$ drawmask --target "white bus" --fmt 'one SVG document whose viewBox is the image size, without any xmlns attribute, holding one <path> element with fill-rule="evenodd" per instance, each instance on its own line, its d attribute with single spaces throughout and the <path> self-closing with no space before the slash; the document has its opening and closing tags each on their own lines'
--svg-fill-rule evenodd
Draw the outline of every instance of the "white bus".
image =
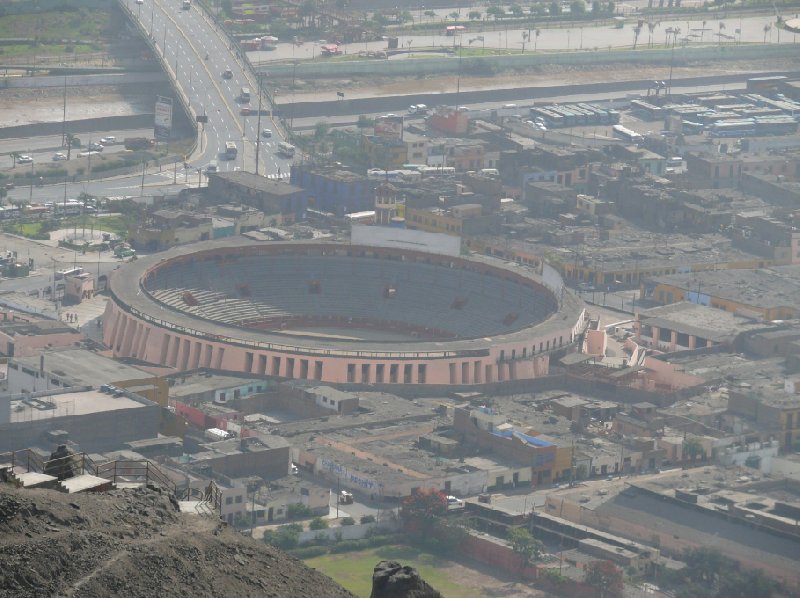
<svg viewBox="0 0 800 598">
<path fill-rule="evenodd" d="M 621 125 L 617 124 L 612 127 L 613 135 L 626 141 L 633 143 L 640 143 L 643 139 L 642 135 Z"/>
<path fill-rule="evenodd" d="M 225 144 L 225 159 L 230 160 L 235 160 L 238 154 L 238 150 L 235 142 L 231 141 L 227 141 Z"/>
<path fill-rule="evenodd" d="M 83 268 L 79 267 L 68 269 L 60 270 L 55 273 L 55 281 L 61 280 L 68 276 L 73 276 L 78 275 L 83 273 Z"/>
<path fill-rule="evenodd" d="M 287 142 L 280 142 L 277 147 L 277 152 L 288 157 L 293 157 L 295 153 L 295 147 Z"/>
</svg>

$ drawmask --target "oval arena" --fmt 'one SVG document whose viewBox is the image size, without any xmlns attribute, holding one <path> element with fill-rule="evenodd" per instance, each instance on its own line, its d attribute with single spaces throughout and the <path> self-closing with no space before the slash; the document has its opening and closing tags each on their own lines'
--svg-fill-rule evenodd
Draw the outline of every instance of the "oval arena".
<svg viewBox="0 0 800 598">
<path fill-rule="evenodd" d="M 396 249 L 325 243 L 257 243 L 238 238 L 184 246 L 137 260 L 116 271 L 110 280 L 110 297 L 104 317 L 104 340 L 116 357 L 126 357 L 181 370 L 202 368 L 341 384 L 410 385 L 470 385 L 536 378 L 548 374 L 550 354 L 573 344 L 585 325 L 582 302 L 566 291 L 555 293 L 544 286 L 538 277 L 520 267 L 501 267 L 484 261 Z"/>
</svg>

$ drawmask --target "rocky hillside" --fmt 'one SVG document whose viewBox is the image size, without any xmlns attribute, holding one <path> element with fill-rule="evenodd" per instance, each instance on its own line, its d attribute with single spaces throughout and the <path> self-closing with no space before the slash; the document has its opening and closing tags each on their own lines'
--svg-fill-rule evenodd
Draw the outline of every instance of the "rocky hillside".
<svg viewBox="0 0 800 598">
<path fill-rule="evenodd" d="M 207 597 L 290 597 L 336 598 L 353 596 L 329 578 L 307 567 L 301 562 L 273 548 L 245 537 L 215 520 L 179 513 L 169 496 L 156 490 L 138 489 L 96 494 L 69 495 L 49 490 L 26 490 L 0 485 L 0 596 L 29 597 L 50 596 L 152 598 L 158 596 L 202 598 Z"/>
</svg>

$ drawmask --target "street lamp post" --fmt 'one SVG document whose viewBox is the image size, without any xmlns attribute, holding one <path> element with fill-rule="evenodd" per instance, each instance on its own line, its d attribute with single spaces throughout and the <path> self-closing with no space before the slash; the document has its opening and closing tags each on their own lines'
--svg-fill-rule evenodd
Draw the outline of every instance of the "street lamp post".
<svg viewBox="0 0 800 598">
<path fill-rule="evenodd" d="M 255 173 L 258 177 L 259 171 L 259 160 L 261 136 L 261 119 L 262 101 L 263 73 L 259 73 L 258 83 L 259 89 L 258 117 L 257 122 L 255 164 Z"/>
</svg>

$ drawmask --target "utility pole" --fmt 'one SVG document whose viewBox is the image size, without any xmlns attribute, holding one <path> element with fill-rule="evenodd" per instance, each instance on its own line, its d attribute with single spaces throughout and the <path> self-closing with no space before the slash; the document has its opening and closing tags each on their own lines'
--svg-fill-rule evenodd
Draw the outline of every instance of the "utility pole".
<svg viewBox="0 0 800 598">
<path fill-rule="evenodd" d="M 256 143 L 255 162 L 255 173 L 258 177 L 259 171 L 259 156 L 260 152 L 261 130 L 261 117 L 262 103 L 263 73 L 260 73 L 258 79 L 259 93 L 258 112 L 257 129 L 256 133 L 257 137 Z"/>
<path fill-rule="evenodd" d="M 62 148 L 66 143 L 66 110 L 67 88 L 66 84 L 67 80 L 66 74 L 64 77 L 63 94 L 63 103 L 62 126 Z"/>
</svg>

